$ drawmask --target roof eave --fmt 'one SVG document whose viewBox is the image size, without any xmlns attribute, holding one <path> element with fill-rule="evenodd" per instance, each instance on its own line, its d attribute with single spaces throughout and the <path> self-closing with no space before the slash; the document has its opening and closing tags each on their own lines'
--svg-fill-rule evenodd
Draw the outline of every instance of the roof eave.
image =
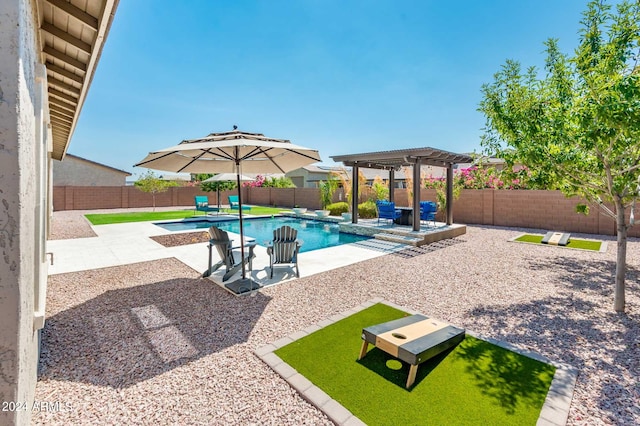
<svg viewBox="0 0 640 426">
<path fill-rule="evenodd" d="M 62 160 L 66 154 L 85 100 L 93 79 L 97 65 L 100 59 L 104 45 L 112 24 L 119 1 L 120 0 L 102 0 L 103 9 L 101 14 L 98 18 L 98 26 L 95 39 L 91 47 L 91 53 L 88 61 L 86 65 L 86 71 L 80 87 L 77 99 L 70 104 L 75 104 L 75 110 L 70 114 L 71 122 L 63 125 L 54 120 L 50 119 L 53 138 L 52 158 Z M 46 63 L 45 59 L 46 55 L 44 52 L 46 46 L 44 40 L 41 43 L 43 63 Z M 41 0 L 55 6 L 56 1 Z M 49 102 L 54 97 L 49 91 L 48 93 Z M 40 26 L 42 31 L 43 24 L 52 24 L 43 22 Z"/>
</svg>

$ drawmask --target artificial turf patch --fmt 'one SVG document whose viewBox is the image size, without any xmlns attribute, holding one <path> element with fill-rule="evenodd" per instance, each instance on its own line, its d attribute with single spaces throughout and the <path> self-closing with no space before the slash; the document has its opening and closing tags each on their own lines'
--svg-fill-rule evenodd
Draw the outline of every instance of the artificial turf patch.
<svg viewBox="0 0 640 426">
<path fill-rule="evenodd" d="M 371 345 L 368 353 L 361 361 L 357 361 L 361 342 L 360 334 L 363 328 L 409 315 L 384 304 L 378 304 L 337 322 L 279 349 L 275 353 L 304 376 L 366 423 L 372 425 L 478 425 L 517 425 L 536 424 L 556 368 L 467 335 L 464 341 L 454 348 L 439 355 L 420 365 L 414 386 L 410 390 L 405 389 L 409 366 Z"/>
<path fill-rule="evenodd" d="M 599 251 L 601 247 L 602 243 L 601 241 L 595 241 L 579 239 L 570 238 L 569 242 L 565 247 L 577 249 L 582 249 L 586 250 Z M 515 239 L 515 241 L 522 242 L 541 244 L 543 237 L 542 235 L 529 234 L 525 234 Z"/>
<path fill-rule="evenodd" d="M 177 219 L 203 217 L 207 216 L 203 214 L 196 214 L 192 208 L 188 210 L 148 212 L 129 212 L 117 213 L 95 214 L 86 214 L 85 217 L 94 225 L 114 224 L 123 223 L 149 221 Z M 260 215 L 268 215 L 279 214 L 283 209 L 270 207 L 252 206 L 251 211 L 244 212 L 243 214 Z"/>
</svg>

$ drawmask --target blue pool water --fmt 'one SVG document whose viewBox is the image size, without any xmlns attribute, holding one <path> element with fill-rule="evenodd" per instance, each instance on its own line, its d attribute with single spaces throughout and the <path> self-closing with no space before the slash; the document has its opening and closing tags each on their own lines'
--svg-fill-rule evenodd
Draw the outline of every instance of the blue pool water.
<svg viewBox="0 0 640 426">
<path fill-rule="evenodd" d="M 371 238 L 352 234 L 339 232 L 339 226 L 333 223 L 311 220 L 283 217 L 247 219 L 243 220 L 245 238 L 253 238 L 259 244 L 264 245 L 273 239 L 273 230 L 284 225 L 288 225 L 298 230 L 298 239 L 304 240 L 300 252 L 306 252 L 318 249 L 366 240 Z M 208 229 L 212 224 L 223 230 L 239 234 L 239 220 L 223 221 L 215 221 L 199 220 L 191 221 L 160 223 L 154 224 L 170 231 L 176 231 L 200 229 Z"/>
</svg>

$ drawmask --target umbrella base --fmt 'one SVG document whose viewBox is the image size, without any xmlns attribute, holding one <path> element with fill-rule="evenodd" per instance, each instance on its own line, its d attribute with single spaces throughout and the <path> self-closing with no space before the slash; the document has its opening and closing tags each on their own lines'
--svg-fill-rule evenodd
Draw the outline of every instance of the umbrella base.
<svg viewBox="0 0 640 426">
<path fill-rule="evenodd" d="M 240 279 L 230 283 L 225 284 L 226 288 L 236 294 L 242 294 L 250 292 L 261 288 L 261 285 L 249 278 Z"/>
</svg>

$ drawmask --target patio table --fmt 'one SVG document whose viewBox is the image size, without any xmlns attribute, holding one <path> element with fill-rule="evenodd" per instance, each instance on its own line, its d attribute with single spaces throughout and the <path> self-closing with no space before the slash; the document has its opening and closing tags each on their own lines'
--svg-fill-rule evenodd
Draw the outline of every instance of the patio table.
<svg viewBox="0 0 640 426">
<path fill-rule="evenodd" d="M 413 208 L 409 207 L 396 207 L 396 210 L 400 210 L 402 214 L 401 215 L 400 217 L 394 220 L 394 223 L 400 225 L 411 225 L 413 220 Z"/>
</svg>

